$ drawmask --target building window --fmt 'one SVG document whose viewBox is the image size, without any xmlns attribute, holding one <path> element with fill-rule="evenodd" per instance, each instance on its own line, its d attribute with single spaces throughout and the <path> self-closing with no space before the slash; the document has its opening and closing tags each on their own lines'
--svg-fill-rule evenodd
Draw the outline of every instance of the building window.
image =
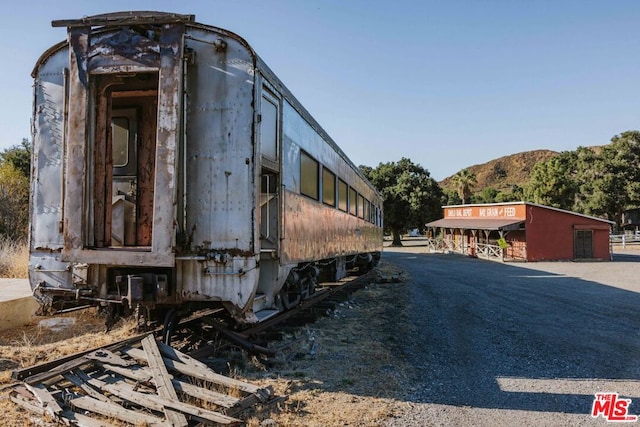
<svg viewBox="0 0 640 427">
<path fill-rule="evenodd" d="M 338 208 L 346 213 L 348 209 L 348 187 L 346 183 L 339 178 L 338 185 Z"/>
<path fill-rule="evenodd" d="M 336 205 L 336 176 L 330 171 L 327 168 L 323 167 L 322 177 L 323 193 L 323 202 L 328 205 L 335 207 Z"/>
<path fill-rule="evenodd" d="M 314 159 L 305 153 L 301 152 L 300 174 L 301 178 L 301 193 L 316 200 L 319 200 L 319 163 Z"/>
</svg>

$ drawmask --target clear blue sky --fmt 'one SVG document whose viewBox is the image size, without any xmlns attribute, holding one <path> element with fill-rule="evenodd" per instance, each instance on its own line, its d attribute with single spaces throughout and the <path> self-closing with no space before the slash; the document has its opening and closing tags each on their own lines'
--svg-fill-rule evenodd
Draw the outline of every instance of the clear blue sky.
<svg viewBox="0 0 640 427">
<path fill-rule="evenodd" d="M 30 72 L 41 52 L 67 36 L 64 28 L 51 28 L 50 21 L 124 10 L 153 10 L 195 14 L 198 22 L 218 26 L 237 33 L 246 39 L 356 164 L 372 166 L 406 157 L 428 169 L 434 178 L 441 180 L 463 168 L 509 154 L 535 149 L 570 150 L 583 146 L 607 144 L 612 136 L 640 125 L 640 0 L 467 0 L 413 1 L 341 0 L 125 1 L 35 1 L 12 2 L 4 7 L 1 50 L 0 150 L 30 138 L 32 82 Z"/>
</svg>

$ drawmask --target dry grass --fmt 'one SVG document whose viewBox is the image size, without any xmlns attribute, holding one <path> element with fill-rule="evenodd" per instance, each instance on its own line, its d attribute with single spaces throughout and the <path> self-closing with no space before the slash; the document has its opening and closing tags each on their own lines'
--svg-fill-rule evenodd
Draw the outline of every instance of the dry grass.
<svg viewBox="0 0 640 427">
<path fill-rule="evenodd" d="M 96 314 L 96 309 L 91 308 L 55 317 L 58 318 L 75 318 L 75 324 L 59 329 L 52 329 L 41 326 L 39 318 L 23 328 L 10 329 L 0 332 L 0 359 L 10 360 L 20 368 L 29 366 L 53 360 L 66 355 L 109 344 L 125 338 L 134 334 L 136 325 L 133 319 L 124 323 L 119 327 L 109 333 L 105 332 L 104 318 Z"/>
<path fill-rule="evenodd" d="M 404 404 L 402 397 L 406 391 L 402 387 L 404 379 L 405 366 L 394 345 L 399 324 L 410 320 L 393 316 L 400 311 L 400 301 L 394 293 L 403 291 L 404 283 L 381 283 L 370 285 L 354 294 L 351 300 L 345 302 L 329 315 L 303 328 L 284 340 L 296 343 L 281 356 L 281 363 L 267 370 L 256 364 L 248 363 L 241 375 L 244 379 L 265 386 L 272 385 L 277 395 L 288 395 L 288 400 L 275 408 L 267 408 L 264 412 L 252 413 L 247 420 L 247 426 L 257 426 L 269 419 L 279 426 L 378 426 L 397 415 Z M 398 269 L 382 262 L 381 267 L 386 276 L 399 275 L 402 281 L 407 280 Z M 284 343 L 273 343 L 276 347 Z"/>
<path fill-rule="evenodd" d="M 88 309 L 55 317 L 68 317 L 75 318 L 75 324 L 59 330 L 53 330 L 41 326 L 38 320 L 24 327 L 0 332 L 0 414 L 1 426 L 26 426 L 37 425 L 30 414 L 20 409 L 9 400 L 7 390 L 2 390 L 13 382 L 11 375 L 13 370 L 38 364 L 57 359 L 63 356 L 100 346 L 104 346 L 131 336 L 135 335 L 136 322 L 132 320 L 119 324 L 109 333 L 105 332 L 104 318 L 96 314 L 96 309 Z M 38 425 L 48 425 L 42 422 Z"/>
<path fill-rule="evenodd" d="M 0 238 L 0 277 L 9 278 L 27 278 L 27 271 L 29 254 L 28 251 L 28 247 L 27 242 L 15 241 L 5 238 Z"/>
<path fill-rule="evenodd" d="M 400 412 L 403 402 L 404 363 L 393 347 L 399 324 L 410 320 L 396 315 L 402 308 L 397 293 L 405 292 L 403 282 L 408 279 L 392 266 L 382 263 L 381 268 L 385 276 L 400 276 L 401 283 L 386 283 L 372 284 L 356 292 L 352 298 L 315 322 L 286 335 L 282 342 L 272 342 L 273 347 L 286 347 L 268 368 L 258 358 L 246 356 L 242 364 L 222 373 L 261 386 L 272 386 L 277 396 L 288 395 L 288 399 L 274 407 L 258 408 L 243 416 L 248 427 L 269 426 L 379 426 Z M 36 425 L 28 414 L 9 401 L 3 387 L 12 382 L 10 376 L 13 369 L 32 365 L 86 349 L 114 342 L 132 334 L 134 324 L 126 324 L 105 335 L 102 320 L 91 310 L 75 313 L 78 317 L 74 326 L 55 333 L 41 327 L 36 323 L 28 327 L 0 333 L 0 409 L 2 426 L 25 426 Z"/>
</svg>

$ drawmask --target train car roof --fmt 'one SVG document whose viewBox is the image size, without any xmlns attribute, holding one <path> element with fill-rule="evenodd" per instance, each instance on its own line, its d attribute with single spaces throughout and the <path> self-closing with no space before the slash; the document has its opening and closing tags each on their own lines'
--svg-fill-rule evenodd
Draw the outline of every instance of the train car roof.
<svg viewBox="0 0 640 427">
<path fill-rule="evenodd" d="M 254 66 L 264 75 L 268 78 L 269 82 L 277 88 L 287 100 L 325 141 L 329 144 L 381 198 L 379 191 L 375 188 L 337 144 L 269 67 L 260 57 L 246 40 L 237 34 L 221 28 L 210 25 L 195 22 L 195 15 L 153 11 L 125 11 L 88 16 L 77 19 L 53 20 L 51 26 L 72 28 L 85 27 L 97 27 L 96 31 L 108 31 L 109 27 L 121 25 L 158 25 L 172 23 L 183 23 L 188 26 L 224 34 L 239 41 L 248 49 L 254 59 Z M 51 54 L 67 46 L 67 41 L 61 41 L 48 49 L 39 57 L 31 74 L 34 79 L 39 68 Z"/>
</svg>

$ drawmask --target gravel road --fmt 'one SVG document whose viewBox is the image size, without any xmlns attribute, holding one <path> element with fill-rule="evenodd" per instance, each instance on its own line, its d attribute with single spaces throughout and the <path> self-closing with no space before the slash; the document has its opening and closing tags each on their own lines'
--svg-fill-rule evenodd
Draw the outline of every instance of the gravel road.
<svg viewBox="0 0 640 427">
<path fill-rule="evenodd" d="M 632 399 L 628 414 L 640 414 L 640 255 L 616 255 L 614 262 L 499 263 L 454 255 L 421 253 L 425 248 L 386 249 L 382 260 L 399 266 L 411 276 L 404 293 L 397 295 L 404 302 L 404 312 L 398 315 L 405 321 L 396 326 L 398 353 L 407 364 L 406 389 L 399 416 L 387 422 L 388 426 L 469 425 L 504 426 L 523 425 L 608 425 L 603 417 L 590 417 L 595 392 L 618 392 L 623 397 Z"/>
</svg>

